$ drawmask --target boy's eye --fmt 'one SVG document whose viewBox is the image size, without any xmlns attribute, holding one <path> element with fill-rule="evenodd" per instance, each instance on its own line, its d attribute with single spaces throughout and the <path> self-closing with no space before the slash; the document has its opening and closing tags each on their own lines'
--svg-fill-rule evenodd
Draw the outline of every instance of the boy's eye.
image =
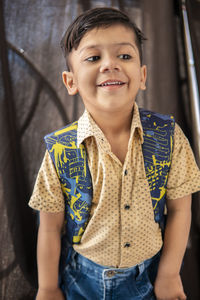
<svg viewBox="0 0 200 300">
<path fill-rule="evenodd" d="M 88 61 L 93 62 L 99 60 L 100 58 L 100 56 L 93 56 L 89 57 L 85 60 Z"/>
<path fill-rule="evenodd" d="M 118 57 L 122 59 L 127 60 L 131 59 L 131 56 L 128 54 L 122 54 L 118 56 Z"/>
</svg>

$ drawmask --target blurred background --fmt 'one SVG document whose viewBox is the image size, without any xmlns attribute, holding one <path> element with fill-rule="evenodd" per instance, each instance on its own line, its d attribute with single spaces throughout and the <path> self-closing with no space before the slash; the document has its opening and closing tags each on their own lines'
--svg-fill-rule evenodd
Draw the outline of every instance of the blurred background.
<svg viewBox="0 0 200 300">
<path fill-rule="evenodd" d="M 147 39 L 144 46 L 144 60 L 148 68 L 148 79 L 146 92 L 138 96 L 137 103 L 142 107 L 162 113 L 172 113 L 188 138 L 195 153 L 196 159 L 199 165 L 199 108 L 198 87 L 200 76 L 200 0 L 179 1 L 173 0 L 115 0 L 111 1 L 89 0 L 0 0 L 0 300 L 33 300 L 36 292 L 36 249 L 37 219 L 35 213 L 27 206 L 45 150 L 43 139 L 44 135 L 73 121 L 81 115 L 84 109 L 79 96 L 69 97 L 61 79 L 61 74 L 65 67 L 65 62 L 60 49 L 60 39 L 65 29 L 78 14 L 90 8 L 102 6 L 112 6 L 126 12 L 135 23 L 142 29 Z M 188 296 L 188 300 L 200 300 L 200 196 L 197 192 L 193 201 L 193 215 L 191 232 L 182 270 L 182 276 L 185 290 Z M 189 21 L 189 28 L 193 57 L 189 57 L 188 49 L 188 31 L 185 35 L 186 13 Z"/>
</svg>

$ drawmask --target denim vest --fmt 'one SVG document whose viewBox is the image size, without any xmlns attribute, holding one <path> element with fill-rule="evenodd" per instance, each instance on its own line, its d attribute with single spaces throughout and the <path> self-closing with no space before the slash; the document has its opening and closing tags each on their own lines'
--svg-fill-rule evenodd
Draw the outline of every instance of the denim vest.
<svg viewBox="0 0 200 300">
<path fill-rule="evenodd" d="M 78 123 L 77 121 L 59 130 L 49 134 L 44 138 L 46 145 L 59 177 L 65 201 L 65 223 L 66 237 L 69 245 L 80 243 L 81 238 L 88 222 L 93 193 L 92 181 L 87 159 L 86 150 L 83 143 L 77 148 L 77 131 Z M 164 226 L 164 209 L 165 205 L 167 181 L 170 167 L 173 147 L 173 139 L 175 122 L 173 117 L 168 115 L 163 115 L 142 109 L 140 109 L 140 115 L 143 131 L 144 142 L 142 146 L 146 176 L 149 184 L 155 221 L 159 223 L 162 230 Z"/>
</svg>

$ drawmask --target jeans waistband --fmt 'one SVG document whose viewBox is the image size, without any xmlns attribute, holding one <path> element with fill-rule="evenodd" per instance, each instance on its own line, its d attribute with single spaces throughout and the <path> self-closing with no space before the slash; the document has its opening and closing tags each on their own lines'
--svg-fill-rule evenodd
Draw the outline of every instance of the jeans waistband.
<svg viewBox="0 0 200 300">
<path fill-rule="evenodd" d="M 71 260 L 76 259 L 76 263 L 81 266 L 81 269 L 88 273 L 92 275 L 98 276 L 102 276 L 102 274 L 106 274 L 109 277 L 117 276 L 124 277 L 122 276 L 127 276 L 130 274 L 142 273 L 160 254 L 160 251 L 154 256 L 134 266 L 127 268 L 118 268 L 100 265 L 90 260 L 78 253 L 73 250 L 72 249 Z"/>
</svg>

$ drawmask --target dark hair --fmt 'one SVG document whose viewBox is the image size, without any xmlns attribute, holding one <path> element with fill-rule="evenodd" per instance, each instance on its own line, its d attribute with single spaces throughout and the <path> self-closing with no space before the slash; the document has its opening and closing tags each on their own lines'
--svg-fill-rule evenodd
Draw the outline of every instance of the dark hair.
<svg viewBox="0 0 200 300">
<path fill-rule="evenodd" d="M 69 70 L 69 64 L 68 57 L 73 48 L 77 49 L 81 40 L 86 33 L 91 30 L 95 28 L 104 27 L 108 27 L 114 24 L 122 24 L 127 27 L 131 29 L 135 34 L 135 41 L 139 51 L 140 60 L 142 64 L 142 44 L 145 39 L 144 35 L 134 22 L 132 22 L 126 14 L 118 10 L 113 8 L 103 7 L 91 9 L 86 11 L 80 15 L 73 21 L 64 34 L 61 41 L 61 46 L 65 59 L 66 57 L 66 63 Z"/>
</svg>

